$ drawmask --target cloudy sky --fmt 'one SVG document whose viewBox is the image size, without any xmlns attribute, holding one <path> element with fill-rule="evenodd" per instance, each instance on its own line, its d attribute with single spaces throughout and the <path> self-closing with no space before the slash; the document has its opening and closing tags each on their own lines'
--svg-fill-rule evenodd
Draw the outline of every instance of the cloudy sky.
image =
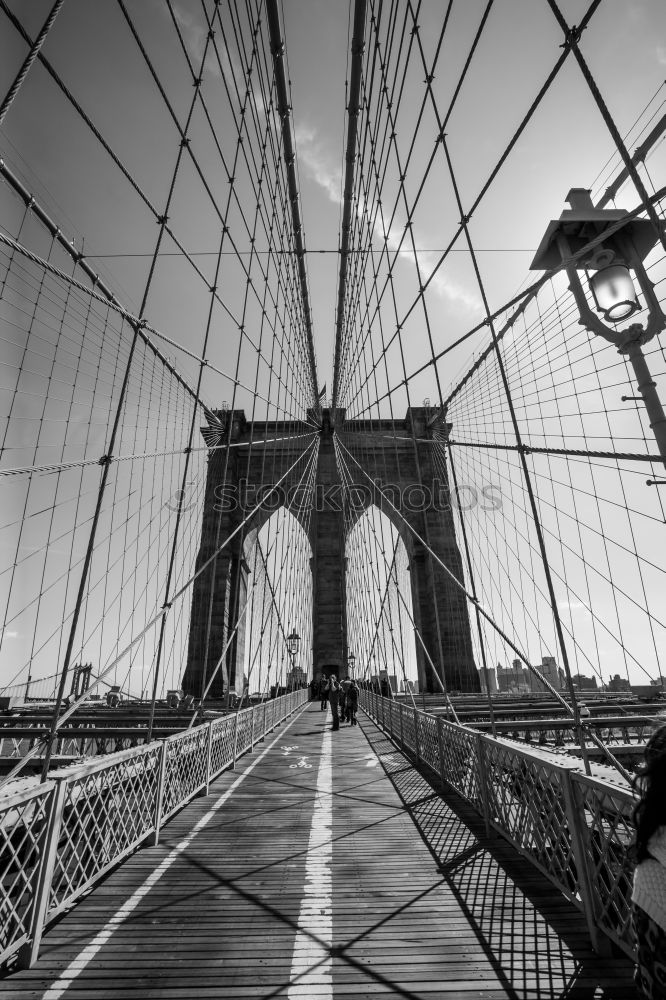
<svg viewBox="0 0 666 1000">
<path fill-rule="evenodd" d="M 118 255 L 151 254 L 155 224 L 146 218 L 114 166 L 37 65 L 3 128 L 3 154 L 73 237 L 85 240 L 85 249 L 135 309 L 146 271 L 146 258 Z M 347 0 L 284 0 L 283 13 L 296 140 L 320 383 L 330 382 L 337 284 L 341 186 L 345 130 L 345 82 L 348 78 L 350 11 Z M 570 186 L 592 186 L 613 152 L 612 142 L 576 65 L 569 59 L 507 162 L 472 225 L 493 308 L 510 298 L 523 280 L 547 220 L 560 214 Z M 135 48 L 117 4 L 67 0 L 43 50 L 116 152 L 157 204 L 163 200 L 174 158 L 174 136 L 163 105 Z M 448 128 L 450 146 L 460 180 L 463 205 L 474 199 L 558 57 L 563 34 L 545 0 L 497 0 Z M 627 132 L 663 82 L 666 71 L 666 10 L 660 0 L 604 0 L 583 36 L 582 49 L 622 134 Z M 182 62 L 176 58 L 173 26 L 162 0 L 144 0 L 127 5 L 178 114 L 184 114 L 188 99 Z M 461 245 L 433 282 L 433 309 L 441 308 L 442 340 L 466 329 L 480 318 L 479 294 L 469 260 Z M 457 216 L 449 194 L 449 179 L 439 170 L 415 220 L 415 239 L 426 275 L 451 237 Z M 438 61 L 434 88 L 445 109 L 486 4 L 480 0 L 454 1 L 446 43 Z M 188 311 L 165 305 L 164 285 L 187 279 L 165 260 L 164 277 L 150 309 L 154 324 L 179 341 L 185 322 L 193 332 L 198 318 L 183 283 L 179 294 Z M 177 221 L 184 244 L 194 253 L 216 249 L 216 221 L 193 189 L 178 204 L 190 204 Z M 178 0 L 173 5 L 193 59 L 203 51 L 204 37 L 200 0 Z M 428 59 L 439 35 L 445 3 L 421 3 L 418 20 Z M 26 50 L 14 28 L 3 26 L 1 81 L 6 87 Z M 401 122 L 405 141 L 411 137 L 409 110 L 421 103 L 422 79 L 409 75 Z M 31 34 L 42 24 L 49 2 L 11 5 Z M 579 22 L 589 5 L 581 0 L 568 0 L 559 6 L 570 24 Z M 219 168 L 202 134 L 198 151 L 214 182 Z M 215 99 L 219 71 L 209 58 L 203 88 Z M 406 252 L 397 270 L 407 283 L 415 266 Z M 423 130 L 421 154 L 427 153 L 430 136 Z M 626 201 L 633 207 L 636 198 L 627 190 Z"/>
<path fill-rule="evenodd" d="M 198 67 L 208 41 L 202 0 L 97 0 L 66 0 L 42 51 L 135 182 L 133 187 L 38 62 L 32 68 L 0 131 L 1 156 L 129 309 L 139 313 L 158 230 L 147 200 L 160 214 L 168 197 L 182 138 L 172 119 L 185 123 L 193 100 L 192 75 L 179 43 Z M 250 30 L 259 4 L 224 4 L 216 30 L 216 51 L 205 56 L 201 90 L 216 131 L 214 140 L 201 104 L 195 104 L 188 134 L 192 156 L 183 156 L 169 211 L 170 229 L 200 270 L 197 275 L 169 235 L 164 240 L 143 313 L 152 326 L 196 355 L 202 351 L 220 236 L 220 212 L 225 216 L 237 252 L 223 256 L 207 358 L 228 377 L 237 361 L 240 380 L 269 396 L 271 337 L 258 350 L 249 342 L 261 325 L 263 275 L 275 292 L 277 275 L 267 262 L 266 218 L 261 219 L 248 285 L 246 268 L 251 248 L 247 230 L 256 205 L 250 166 L 239 156 L 231 201 L 228 178 L 237 151 L 235 122 L 246 84 L 241 62 L 250 55 Z M 459 239 L 441 267 L 437 262 L 457 231 L 460 215 L 442 151 L 425 177 L 425 169 L 438 133 L 431 105 L 417 128 L 416 118 L 424 96 L 424 72 L 413 57 L 404 76 L 394 151 L 411 164 L 404 184 L 407 203 L 419 202 L 412 216 L 413 247 L 403 241 L 407 209 L 398 194 L 397 156 L 389 157 L 381 211 L 371 205 L 372 247 L 395 256 L 391 309 L 383 305 L 365 348 L 375 354 L 419 295 L 419 283 L 429 284 L 423 300 L 431 327 L 431 349 L 421 308 L 412 312 L 403 332 L 408 373 L 417 369 L 484 319 L 480 291 L 466 246 Z M 589 187 L 598 198 L 620 166 L 611 137 L 575 60 L 570 55 L 472 217 L 470 229 L 491 311 L 497 309 L 533 278 L 528 266 L 549 220 L 559 216 L 570 187 Z M 347 0 L 284 0 L 282 8 L 319 382 L 331 389 L 337 291 L 351 17 Z M 561 53 L 563 34 L 546 0 L 495 0 L 469 71 L 447 124 L 447 142 L 464 210 L 475 202 Z M 602 0 L 580 44 L 609 110 L 631 151 L 663 110 L 666 63 L 666 7 L 662 0 Z M 448 109 L 487 0 L 453 0 L 442 50 L 435 54 L 447 5 L 443 0 L 424 0 L 416 18 L 425 65 L 433 66 L 432 93 L 440 111 Z M 484 328 L 441 361 L 410 381 L 411 403 L 445 394 L 489 339 Z M 251 79 L 248 115 L 253 121 L 243 154 L 250 157 L 276 134 L 267 106 L 270 56 L 263 52 L 264 71 Z M 629 503 L 645 520 L 631 544 L 648 548 L 651 529 L 663 519 L 656 496 L 613 482 L 614 504 Z M 0 91 L 5 93 L 25 55 L 26 45 L 2 13 Z M 402 416 L 408 401 L 404 390 L 393 391 L 403 377 L 400 341 L 395 340 L 375 392 L 390 392 L 395 415 Z M 260 402 L 255 416 L 302 416 L 309 401 L 297 372 L 272 411 Z M 46 0 L 8 1 L 31 38 L 39 30 L 52 4 Z M 612 438 L 644 441 L 645 424 L 635 410 L 612 417 Z M 212 407 L 232 398 L 231 378 L 206 370 L 202 396 Z M 366 360 L 351 355 L 346 402 L 352 411 L 367 411 L 369 395 L 354 381 Z M 18 233 L 24 208 L 4 184 L 0 188 L 3 231 Z M 10 456 L 13 465 L 52 460 L 52 446 L 27 439 Z M 663 183 L 665 158 L 662 140 L 641 170 L 649 192 Z M 164 349 L 193 383 L 199 370 L 195 359 L 171 345 Z M 562 0 L 560 8 L 569 25 L 580 23 L 590 5 L 582 0 Z M 400 4 L 395 32 L 409 38 L 417 5 Z M 456 416 L 469 433 L 490 433 L 490 422 L 474 424 L 474 402 Z M 561 593 L 562 606 L 572 616 L 587 608 L 577 589 Z M 39 254 L 48 254 L 48 239 L 28 225 L 21 235 Z M 639 200 L 628 183 L 616 199 L 619 207 L 634 208 Z M 159 90 L 131 33 L 134 26 L 164 91 Z M 594 437 L 599 418 L 591 402 L 584 423 Z M 235 404 L 251 410 L 253 394 L 240 389 Z M 611 665 L 624 665 L 616 636 Z M 490 469 L 468 467 L 467 476 L 488 476 Z M 639 580 L 628 604 L 644 600 Z M 644 652 L 654 672 L 654 641 Z M 385 38 L 389 6 L 385 4 L 380 35 Z M 617 522 L 618 539 L 634 528 Z M 646 624 L 629 618 L 637 633 Z"/>
</svg>

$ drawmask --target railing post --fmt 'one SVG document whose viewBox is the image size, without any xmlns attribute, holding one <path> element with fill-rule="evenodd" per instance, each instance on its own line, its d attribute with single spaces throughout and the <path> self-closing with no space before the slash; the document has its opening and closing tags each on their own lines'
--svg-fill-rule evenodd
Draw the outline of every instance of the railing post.
<svg viewBox="0 0 666 1000">
<path fill-rule="evenodd" d="M 158 765 L 158 771 L 155 802 L 154 825 L 154 832 L 147 838 L 147 842 L 154 847 L 159 843 L 160 828 L 162 823 L 164 792 L 168 751 L 168 739 L 163 739 L 161 743 L 160 755 Z"/>
<path fill-rule="evenodd" d="M 252 751 L 254 747 L 255 739 L 255 724 L 256 706 L 252 706 L 251 719 L 251 738 L 250 751 Z"/>
<path fill-rule="evenodd" d="M 212 739 L 212 734 L 213 720 L 208 725 L 206 745 L 206 782 L 202 793 L 207 796 L 210 790 L 211 774 Z"/>
<path fill-rule="evenodd" d="M 233 762 L 232 769 L 235 770 L 236 768 L 237 746 L 238 732 L 238 724 L 239 712 L 235 711 L 234 728 L 233 751 Z"/>
<path fill-rule="evenodd" d="M 439 756 L 439 774 L 443 785 L 446 784 L 444 766 L 445 762 L 444 751 L 443 722 L 441 715 L 436 717 L 438 752 Z"/>
<path fill-rule="evenodd" d="M 266 731 L 266 720 L 267 708 L 267 704 L 264 700 L 263 707 L 263 714 L 262 737 L 262 741 L 266 742 L 265 741 Z"/>
<path fill-rule="evenodd" d="M 24 969 L 31 968 L 37 959 L 48 909 L 53 874 L 67 789 L 67 779 L 55 779 L 57 783 L 51 794 L 46 821 L 43 848 L 36 876 L 36 885 L 29 930 L 29 939 L 18 952 L 18 966 Z"/>
<path fill-rule="evenodd" d="M 562 782 L 565 804 L 566 817 L 578 879 L 578 889 L 593 949 L 599 954 L 608 956 L 612 953 L 610 939 L 602 932 L 597 924 L 594 906 L 594 891 L 588 865 L 583 832 L 587 830 L 587 826 L 584 808 L 581 796 L 573 781 L 571 772 L 567 769 L 562 770 Z"/>
<path fill-rule="evenodd" d="M 404 749 L 404 707 L 401 703 L 399 706 L 400 722 L 400 740 L 401 748 Z"/>
<path fill-rule="evenodd" d="M 414 726 L 414 740 L 415 744 L 414 749 L 417 765 L 420 761 L 420 750 L 419 746 L 418 723 L 418 711 L 415 707 L 413 710 Z"/>
<path fill-rule="evenodd" d="M 475 738 L 477 763 L 477 775 L 482 808 L 482 813 L 485 825 L 486 837 L 490 838 L 491 834 L 490 817 L 490 808 L 487 779 L 487 775 L 484 758 L 484 744 L 481 733 L 477 733 Z"/>
</svg>

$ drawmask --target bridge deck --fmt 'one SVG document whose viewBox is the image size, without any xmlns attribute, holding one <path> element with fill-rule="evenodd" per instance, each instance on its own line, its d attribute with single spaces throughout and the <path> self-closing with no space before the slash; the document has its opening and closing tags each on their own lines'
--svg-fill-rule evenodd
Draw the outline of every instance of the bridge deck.
<svg viewBox="0 0 666 1000">
<path fill-rule="evenodd" d="M 195 800 L 165 827 L 160 845 L 140 850 L 47 932 L 37 966 L 0 982 L 0 998 L 132 998 L 352 997 L 535 998 L 635 998 L 629 963 L 624 959 L 596 957 L 587 944 L 583 918 L 503 842 L 484 840 L 479 829 L 464 824 L 454 803 L 447 804 L 361 713 L 360 726 L 332 734 L 317 706 L 311 706 L 215 783 L 208 797 Z"/>
</svg>

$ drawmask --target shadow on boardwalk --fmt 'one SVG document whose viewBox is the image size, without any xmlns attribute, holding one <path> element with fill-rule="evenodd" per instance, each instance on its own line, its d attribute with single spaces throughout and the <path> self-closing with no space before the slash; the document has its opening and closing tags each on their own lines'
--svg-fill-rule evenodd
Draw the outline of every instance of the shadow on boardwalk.
<svg viewBox="0 0 666 1000">
<path fill-rule="evenodd" d="M 598 956 L 592 951 L 583 915 L 513 848 L 499 837 L 487 838 L 483 821 L 456 793 L 429 774 L 423 773 L 364 715 L 361 727 L 393 785 L 486 956 L 506 990 L 507 997 L 572 1000 L 638 1000 L 639 995 L 633 983 L 633 967 L 624 955 Z"/>
</svg>

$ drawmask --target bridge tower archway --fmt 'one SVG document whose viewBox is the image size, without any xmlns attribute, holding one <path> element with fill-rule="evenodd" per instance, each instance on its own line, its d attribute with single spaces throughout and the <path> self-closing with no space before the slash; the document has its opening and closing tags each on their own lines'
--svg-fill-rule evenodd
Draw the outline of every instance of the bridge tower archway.
<svg viewBox="0 0 666 1000">
<path fill-rule="evenodd" d="M 422 648 L 420 657 L 416 642 L 410 557 L 405 541 L 392 519 L 372 503 L 359 516 L 347 534 L 345 551 L 347 576 L 346 601 L 349 646 L 355 657 L 355 675 L 362 680 L 377 680 L 383 670 L 391 679 L 391 687 L 399 692 L 416 682 L 420 691 L 426 683 L 426 673 Z M 373 558 L 379 551 L 381 558 Z"/>
<path fill-rule="evenodd" d="M 257 517 L 244 542 L 244 557 L 249 569 L 251 582 L 248 588 L 246 614 L 238 629 L 239 640 L 238 661 L 243 663 L 243 683 L 250 691 L 264 696 L 281 688 L 289 690 L 306 683 L 311 675 L 312 629 L 312 549 L 310 539 L 300 518 L 283 506 L 268 516 Z M 286 646 L 286 636 L 294 631 L 300 636 L 300 651 L 291 659 Z"/>
<path fill-rule="evenodd" d="M 243 411 L 233 411 L 225 416 L 231 423 L 229 446 L 210 453 L 198 567 L 206 567 L 194 581 L 187 666 L 182 680 L 185 691 L 199 697 L 217 668 L 209 696 L 221 698 L 229 689 L 241 690 L 245 664 L 245 621 L 238 621 L 244 610 L 250 572 L 247 541 L 254 545 L 266 521 L 279 507 L 288 507 L 309 537 L 311 580 L 301 596 L 312 607 L 311 675 L 315 682 L 322 673 L 345 672 L 349 652 L 346 543 L 363 513 L 374 504 L 390 520 L 406 551 L 414 626 L 418 631 L 415 654 L 420 688 L 430 692 L 479 690 L 466 597 L 457 582 L 465 578 L 456 535 L 445 470 L 433 460 L 432 440 L 449 432 L 444 422 L 419 408 L 411 408 L 403 421 L 345 421 L 344 410 L 308 411 L 308 422 L 295 431 L 293 423 L 246 421 Z M 248 522 L 247 515 L 261 497 L 270 497 L 269 510 L 259 509 Z M 254 445 L 263 440 L 280 440 L 267 462 L 266 449 Z M 303 504 L 303 482 L 314 486 Z M 312 466 L 316 447 L 316 471 Z"/>
</svg>

